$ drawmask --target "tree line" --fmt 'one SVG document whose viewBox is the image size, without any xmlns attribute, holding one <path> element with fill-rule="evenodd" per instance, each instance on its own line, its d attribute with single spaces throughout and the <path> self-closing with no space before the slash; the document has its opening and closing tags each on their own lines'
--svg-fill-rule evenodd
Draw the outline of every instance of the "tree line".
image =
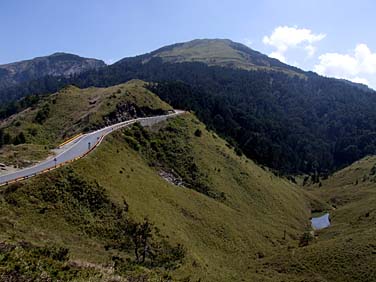
<svg viewBox="0 0 376 282">
<path fill-rule="evenodd" d="M 174 107 L 192 110 L 209 128 L 214 130 L 249 157 L 262 164 L 286 173 L 325 173 L 341 168 L 366 155 L 376 153 L 376 97 L 375 92 L 339 80 L 326 78 L 307 72 L 300 76 L 278 71 L 252 71 L 212 66 L 201 63 L 179 63 L 175 64 L 165 63 L 159 58 L 152 58 L 145 63 L 146 54 L 121 61 L 108 67 L 83 73 L 70 78 L 59 79 L 49 77 L 32 82 L 31 86 L 23 86 L 22 93 L 36 93 L 35 88 L 41 93 L 53 92 L 67 84 L 73 84 L 80 87 L 114 85 L 136 78 L 151 82 L 150 89 Z"/>
</svg>

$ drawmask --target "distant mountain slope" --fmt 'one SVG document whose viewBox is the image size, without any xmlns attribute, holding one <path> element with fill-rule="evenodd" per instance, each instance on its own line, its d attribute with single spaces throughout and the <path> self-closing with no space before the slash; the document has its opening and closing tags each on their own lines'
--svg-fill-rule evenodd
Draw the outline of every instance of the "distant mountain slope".
<svg viewBox="0 0 376 282">
<path fill-rule="evenodd" d="M 150 53 L 130 58 L 125 58 L 114 64 L 97 70 L 90 70 L 72 78 L 60 77 L 46 77 L 4 92 L 0 91 L 0 96 L 21 97 L 31 93 L 44 93 L 53 92 L 67 84 L 74 84 L 81 87 L 114 85 L 136 78 L 156 83 L 151 86 L 153 91 L 174 107 L 194 110 L 197 116 L 210 128 L 214 129 L 251 158 L 262 164 L 286 173 L 326 173 L 345 166 L 366 155 L 376 153 L 376 92 L 362 85 L 336 79 L 323 77 L 311 72 L 306 72 L 268 57 L 241 44 L 229 40 L 215 39 L 211 40 L 203 39 L 167 46 Z M 17 106 L 12 105 L 3 111 L 2 116 L 12 113 Z"/>
<path fill-rule="evenodd" d="M 284 64 L 259 53 L 243 45 L 226 40 L 194 40 L 194 41 L 167 46 L 150 53 L 131 58 L 126 58 L 105 69 L 83 74 L 77 79 L 77 83 L 86 85 L 99 84 L 111 85 L 135 77 L 145 80 L 159 82 L 153 89 L 160 97 L 174 106 L 194 110 L 200 119 L 236 144 L 246 155 L 263 164 L 281 171 L 289 173 L 307 172 L 312 173 L 325 173 L 342 167 L 368 154 L 376 153 L 376 141 L 373 137 L 376 133 L 376 92 L 364 86 L 346 81 L 323 77 L 311 72 L 306 72 Z"/>
<path fill-rule="evenodd" d="M 161 58 L 166 63 L 199 62 L 204 63 L 210 66 L 217 66 L 243 69 L 248 70 L 276 70 L 294 74 L 302 75 L 303 71 L 283 63 L 273 58 L 271 58 L 259 52 L 255 51 L 240 43 L 237 43 L 227 39 L 197 39 L 195 40 L 183 43 L 179 43 L 161 48 L 148 54 L 143 55 L 142 63 L 146 63 L 153 58 Z M 122 59 L 119 63 L 123 61 Z"/>
<path fill-rule="evenodd" d="M 64 53 L 55 53 L 51 55 L 43 57 L 39 57 L 32 59 L 8 64 L 0 65 L 0 89 L 40 78 L 48 75 L 51 76 L 63 76 L 68 77 L 75 74 L 78 74 L 91 69 L 97 69 L 106 65 L 104 62 L 100 60 L 80 57 L 76 55 Z"/>
</svg>

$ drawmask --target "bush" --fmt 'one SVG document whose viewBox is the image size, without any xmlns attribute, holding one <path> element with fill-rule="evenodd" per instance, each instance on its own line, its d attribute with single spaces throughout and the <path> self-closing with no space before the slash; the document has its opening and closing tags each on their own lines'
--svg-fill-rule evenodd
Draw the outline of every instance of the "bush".
<svg viewBox="0 0 376 282">
<path fill-rule="evenodd" d="M 138 151 L 140 150 L 140 145 L 136 139 L 132 137 L 128 136 L 125 136 L 125 140 L 130 147 L 135 150 Z"/>
<path fill-rule="evenodd" d="M 299 247 L 304 247 L 309 245 L 309 244 L 313 239 L 313 237 L 310 231 L 305 231 L 307 232 L 304 232 L 301 236 L 299 240 Z"/>
<path fill-rule="evenodd" d="M 69 249 L 64 247 L 60 247 L 53 246 L 49 247 L 40 247 L 33 249 L 33 252 L 35 255 L 47 257 L 60 262 L 68 261 L 69 257 Z"/>
<path fill-rule="evenodd" d="M 48 104 L 45 104 L 37 113 L 34 120 L 38 123 L 41 124 L 49 117 L 50 112 L 50 108 Z"/>
<path fill-rule="evenodd" d="M 237 156 L 242 156 L 242 152 L 240 148 L 236 147 L 235 146 L 234 150 Z"/>
<path fill-rule="evenodd" d="M 15 145 L 23 144 L 27 141 L 26 140 L 25 136 L 23 132 L 20 132 L 15 138 L 13 141 L 14 146 Z"/>
<path fill-rule="evenodd" d="M 46 174 L 42 182 L 34 182 L 31 186 L 26 183 L 16 183 L 6 187 L 2 196 L 6 203 L 10 204 L 23 199 L 42 208 L 42 212 L 49 211 L 61 214 L 66 223 L 75 228 L 79 228 L 86 237 L 99 239 L 103 243 L 105 250 L 115 249 L 119 257 L 128 259 L 114 259 L 116 271 L 121 273 L 135 268 L 139 265 L 150 268 L 158 267 L 171 268 L 177 268 L 184 255 L 184 250 L 182 246 L 174 246 L 169 244 L 154 225 L 146 219 L 141 222 L 133 220 L 128 213 L 129 207 L 128 203 L 123 198 L 123 203 L 119 205 L 112 202 L 105 189 L 96 182 L 87 180 L 70 168 L 66 167 Z M 28 247 L 31 257 L 38 261 L 45 261 L 59 265 L 64 265 L 69 258 L 69 251 L 66 247 L 48 246 L 42 247 Z M 38 262 L 33 261 L 30 265 L 34 267 Z M 0 253 L 0 263 L 2 258 Z M 40 281 L 35 279 L 30 281 Z"/>
<path fill-rule="evenodd" d="M 194 134 L 196 137 L 201 137 L 202 135 L 202 131 L 200 129 L 196 129 L 196 132 L 195 130 Z"/>
</svg>

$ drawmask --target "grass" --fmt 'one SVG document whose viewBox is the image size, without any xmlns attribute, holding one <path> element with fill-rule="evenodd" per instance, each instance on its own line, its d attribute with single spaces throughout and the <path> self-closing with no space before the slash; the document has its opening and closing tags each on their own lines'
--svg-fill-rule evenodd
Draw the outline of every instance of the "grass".
<svg viewBox="0 0 376 282">
<path fill-rule="evenodd" d="M 330 212 L 332 225 L 328 228 L 317 232 L 315 240 L 309 246 L 280 253 L 273 257 L 265 260 L 258 267 L 264 276 L 260 281 L 365 281 L 376 281 L 376 224 L 376 204 L 375 175 L 376 157 L 367 157 L 338 172 L 323 181 L 321 187 L 317 184 L 309 187 L 308 192 L 315 197 L 324 200 L 327 204 L 326 209 Z"/>
<path fill-rule="evenodd" d="M 0 162 L 8 165 L 12 165 L 16 167 L 24 167 L 34 163 L 39 160 L 47 158 L 50 154 L 49 146 L 33 144 L 21 144 L 19 145 L 13 145 L 5 146 L 0 149 Z"/>
<path fill-rule="evenodd" d="M 142 268 L 137 271 L 151 276 L 172 275 L 174 280 L 207 281 L 239 281 L 248 279 L 250 269 L 255 272 L 255 266 L 261 257 L 269 257 L 282 249 L 297 245 L 299 237 L 304 231 L 308 224 L 310 206 L 308 200 L 299 188 L 263 169 L 244 157 L 240 157 L 215 134 L 206 130 L 204 125 L 191 114 L 186 114 L 150 129 L 151 136 L 172 127 L 168 140 L 160 140 L 161 146 L 173 143 L 180 144 L 183 139 L 189 146 L 191 160 L 206 177 L 209 188 L 226 195 L 225 199 L 219 200 L 191 189 L 170 184 L 159 176 L 157 167 L 151 166 L 148 156 L 136 150 L 125 141 L 127 134 L 126 130 L 109 135 L 97 150 L 87 157 L 76 162 L 70 167 L 78 178 L 102 186 L 111 203 L 117 206 L 122 206 L 125 200 L 129 208 L 129 216 L 140 222 L 146 217 L 156 226 L 171 245 L 182 244 L 187 251 L 182 266 L 168 274 L 154 270 L 149 271 Z M 31 191 L 44 191 L 54 198 L 47 188 L 56 185 L 56 174 L 62 173 L 60 169 L 51 173 L 47 181 L 44 175 L 25 182 L 21 187 L 7 193 L 16 197 L 15 201 L 3 197 L 0 218 L 0 224 L 4 230 L 1 234 L 2 240 L 17 241 L 24 240 L 38 245 L 53 244 L 69 248 L 72 261 L 81 261 L 101 266 L 108 265 L 110 256 L 115 254 L 115 250 L 105 251 L 105 240 L 82 230 L 82 221 L 74 222 L 68 218 L 81 218 L 90 225 L 97 224 L 98 219 L 83 207 L 69 205 L 63 202 L 51 205 Z M 201 136 L 194 135 L 197 129 L 201 129 Z M 187 134 L 178 134 L 183 131 Z"/>
<path fill-rule="evenodd" d="M 168 270 L 178 267 L 184 254 L 184 247 L 171 245 L 166 240 L 149 222 L 150 232 L 148 236 L 149 245 L 152 255 L 147 255 L 146 259 L 141 261 L 137 260 L 134 253 L 133 239 L 141 236 L 134 233 L 141 226 L 128 215 L 128 205 L 124 201 L 119 205 L 111 201 L 106 190 L 95 182 L 88 181 L 85 177 L 79 176 L 69 167 L 51 173 L 43 177 L 36 178 L 26 183 L 19 183 L 6 187 L 2 192 L 0 196 L 2 203 L 0 211 L 1 218 L 0 225 L 3 230 L 0 236 L 1 240 L 17 250 L 21 249 L 22 257 L 25 261 L 17 261 L 18 252 L 9 252 L 6 257 L 0 260 L 0 275 L 19 275 L 28 279 L 44 276 L 40 272 L 35 260 L 43 261 L 46 257 L 45 253 L 60 250 L 70 254 L 70 260 L 64 257 L 65 265 L 49 260 L 45 261 L 45 270 L 47 277 L 52 276 L 61 281 L 71 281 L 72 275 L 69 270 L 78 263 L 84 261 L 88 265 L 94 265 L 114 274 L 129 278 L 138 276 L 139 273 L 156 273 L 167 274 Z M 81 270 L 76 268 L 77 277 L 83 275 L 96 276 L 98 271 L 90 271 L 89 266 Z M 33 252 L 41 248 L 43 252 L 29 256 L 29 251 Z M 16 269 L 16 273 L 11 272 Z"/>
<path fill-rule="evenodd" d="M 154 56 L 161 57 L 164 61 L 173 63 L 188 62 L 201 62 L 213 66 L 233 67 L 248 70 L 263 70 L 268 71 L 272 70 L 277 71 L 284 72 L 291 75 L 296 75 L 304 78 L 304 76 L 291 70 L 288 70 L 276 67 L 261 66 L 254 63 L 252 57 L 251 57 L 243 51 L 237 50 L 231 46 L 231 41 L 218 39 L 216 40 L 210 40 L 204 39 L 202 40 L 194 40 L 175 47 L 172 49 L 160 52 Z"/>
<path fill-rule="evenodd" d="M 25 135 L 27 145 L 13 146 L 4 146 L 2 157 L 2 161 L 8 164 L 23 163 L 44 158 L 48 154 L 47 150 L 55 147 L 70 137 L 78 133 L 85 131 L 89 131 L 111 122 L 118 122 L 113 118 L 124 119 L 129 119 L 137 115 L 145 115 L 163 112 L 171 110 L 170 106 L 162 101 L 155 95 L 149 91 L 144 86 L 144 82 L 137 80 L 133 80 L 123 84 L 107 88 L 97 88 L 91 87 L 83 90 L 73 86 L 68 86 L 59 92 L 49 96 L 44 99 L 34 108 L 29 108 L 22 112 L 9 118 L 1 123 L 0 127 L 7 133 L 14 137 L 22 131 Z M 18 155 L 14 159 L 12 152 Z M 43 146 L 48 146 L 46 151 Z M 120 106 L 124 107 L 119 109 Z"/>
<path fill-rule="evenodd" d="M 195 164 L 199 167 L 200 172 L 208 176 L 210 189 L 225 193 L 226 201 L 219 201 L 194 190 L 172 185 L 160 177 L 156 168 L 148 166 L 150 160 L 124 143 L 122 134 L 113 135 L 90 157 L 77 164 L 77 169 L 107 188 L 114 202 L 125 198 L 130 205 L 132 214 L 139 218 L 148 217 L 174 242 L 181 242 L 188 249 L 187 262 L 174 274 L 180 278 L 190 276 L 193 281 L 201 278 L 205 281 L 226 281 L 230 279 L 241 280 L 245 271 L 254 264 L 258 256 L 268 255 L 290 244 L 297 244 L 298 238 L 308 224 L 309 208 L 306 199 L 298 189 L 289 183 L 260 168 L 246 158 L 237 156 L 233 150 L 228 148 L 222 139 L 206 131 L 204 125 L 190 114 L 170 121 L 168 126 L 182 129 L 187 132 L 188 138 L 183 140 L 190 144 Z M 181 135 L 177 134 L 170 137 L 173 142 L 180 142 Z M 203 133 L 201 137 L 195 137 L 194 132 L 199 127 Z M 287 234 L 283 240 L 285 230 Z"/>
<path fill-rule="evenodd" d="M 188 113 L 144 130 L 137 125 L 110 134 L 93 153 L 69 166 L 3 189 L 0 198 L 0 241 L 16 245 L 29 263 L 33 264 L 33 259 L 28 259 L 34 248 L 69 248 L 69 261 L 62 263 L 41 257 L 52 275 L 64 271 L 66 263 L 80 274 L 75 281 L 110 281 L 120 274 L 125 280 L 146 277 L 151 281 L 171 280 L 178 281 L 376 281 L 376 236 L 376 209 L 374 205 L 376 198 L 376 157 L 367 157 L 321 181 L 321 187 L 317 184 L 302 188 L 260 167 L 250 160 L 236 154 L 235 150 L 213 132 L 208 131 L 194 115 Z M 50 109 L 47 119 L 40 124 L 31 121 L 28 126 L 37 127 L 39 132 L 60 138 L 75 133 L 76 128 L 85 129 L 86 123 L 81 124 L 83 111 L 75 112 L 77 101 L 84 101 L 97 110 L 89 110 L 89 127 L 101 126 L 122 103 L 123 99 L 134 102 L 138 109 L 167 110 L 171 108 L 143 89 L 141 81 L 133 81 L 126 84 L 105 89 L 90 88 L 82 91 L 71 87 L 64 92 L 49 97 Z M 113 240 L 107 236 L 108 230 L 119 230 L 118 211 L 126 207 L 128 219 L 142 223 L 146 217 L 158 230 L 160 240 L 165 240 L 171 246 L 184 245 L 185 257 L 171 268 L 166 267 L 175 260 L 165 254 L 174 254 L 173 248 L 163 253 L 163 266 L 153 267 L 149 264 L 133 264 L 134 256 L 130 250 L 113 248 Z M 2 160 L 35 160 L 34 153 L 44 157 L 51 143 L 38 141 L 37 136 L 28 137 L 29 144 L 3 148 Z M 299 247 L 300 238 L 310 231 L 309 217 L 327 211 L 331 213 L 332 227 L 317 232 L 315 237 L 307 246 Z M 32 120 L 43 105 L 37 108 L 28 110 L 7 121 L 8 130 L 27 130 L 28 118 Z M 161 170 L 172 172 L 183 181 L 183 186 L 175 186 L 158 175 Z M 63 102 L 70 107 L 66 115 L 53 107 Z M 121 267 L 115 272 L 109 273 L 115 257 L 119 257 Z M 10 254 L 10 264 L 1 264 L 0 271 L 14 267 L 14 254 Z M 32 245 L 31 249 L 22 249 L 25 242 Z M 64 125 L 65 132 L 58 130 Z M 30 154 L 28 146 L 33 146 Z"/>
</svg>

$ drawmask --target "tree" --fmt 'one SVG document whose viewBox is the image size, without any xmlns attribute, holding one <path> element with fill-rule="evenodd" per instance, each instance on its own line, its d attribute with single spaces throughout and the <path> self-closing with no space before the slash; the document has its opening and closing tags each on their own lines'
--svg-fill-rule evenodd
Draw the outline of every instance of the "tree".
<svg viewBox="0 0 376 282">
<path fill-rule="evenodd" d="M 202 131 L 200 129 L 196 129 L 194 133 L 195 136 L 197 137 L 201 137 L 202 135 Z"/>
<path fill-rule="evenodd" d="M 309 245 L 309 244 L 313 239 L 313 237 L 310 231 L 305 231 L 307 232 L 304 232 L 301 236 L 299 240 L 299 247 L 304 247 Z"/>
<path fill-rule="evenodd" d="M 3 144 L 10 144 L 11 142 L 11 137 L 9 133 L 5 133 L 3 137 Z"/>
<path fill-rule="evenodd" d="M 4 133 L 3 129 L 0 128 L 0 146 L 1 148 L 4 143 Z"/>
<path fill-rule="evenodd" d="M 151 254 L 150 244 L 150 240 L 152 237 L 152 233 L 153 227 L 151 223 L 150 224 L 147 218 L 145 218 L 143 223 L 132 223 L 131 229 L 131 233 L 134 250 L 135 257 L 137 263 L 144 263 L 146 258 L 148 254 Z"/>
<path fill-rule="evenodd" d="M 45 104 L 37 113 L 35 117 L 35 121 L 41 124 L 48 118 L 50 112 L 50 108 L 48 104 Z"/>
<path fill-rule="evenodd" d="M 13 141 L 14 146 L 15 145 L 23 144 L 27 141 L 26 140 L 25 136 L 23 132 L 20 132 L 15 138 Z"/>
</svg>

